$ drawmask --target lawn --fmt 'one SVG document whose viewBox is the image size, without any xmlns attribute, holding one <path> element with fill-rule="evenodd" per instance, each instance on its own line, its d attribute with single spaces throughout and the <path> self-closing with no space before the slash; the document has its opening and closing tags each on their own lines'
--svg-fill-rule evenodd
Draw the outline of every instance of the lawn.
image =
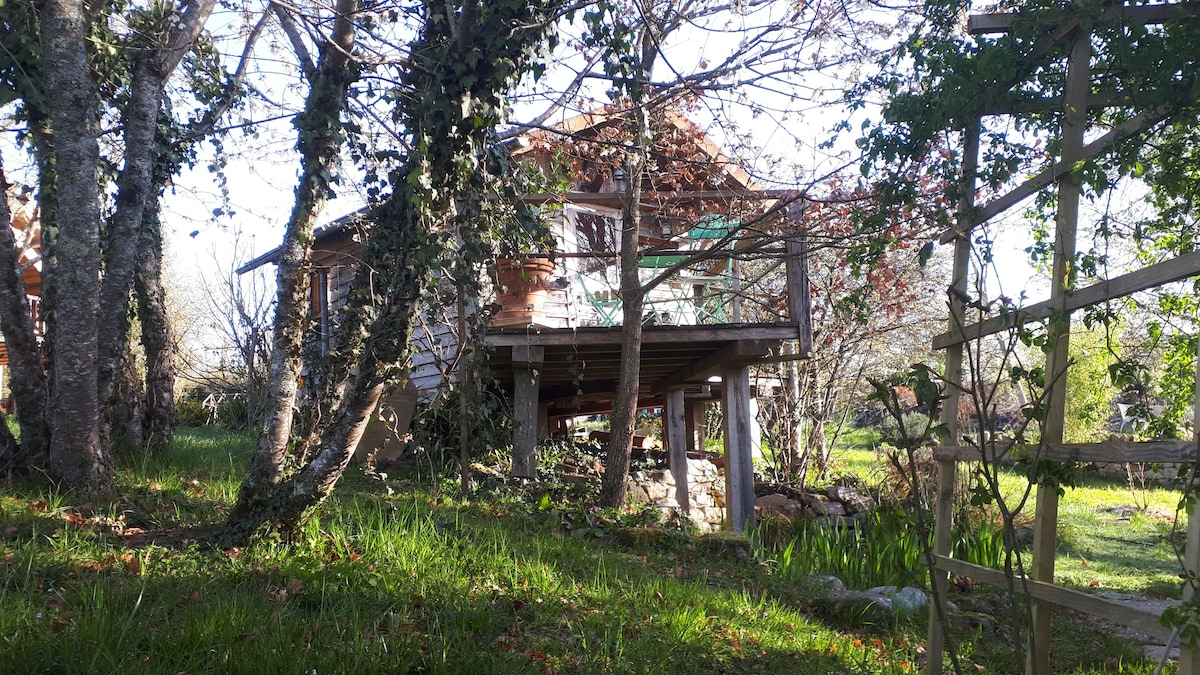
<svg viewBox="0 0 1200 675">
<path fill-rule="evenodd" d="M 351 470 L 323 512 L 289 543 L 267 536 L 242 549 L 210 545 L 209 532 L 231 503 L 251 445 L 245 437 L 210 430 L 182 430 L 169 458 L 125 461 L 114 496 L 85 498 L 46 492 L 33 482 L 10 482 L 0 496 L 0 672 L 9 673 L 666 673 L 912 673 L 923 661 L 924 625 L 868 626 L 826 613 L 810 586 L 785 580 L 772 561 L 743 556 L 725 537 L 696 537 L 668 529 L 646 528 L 643 513 L 596 513 L 540 490 L 494 483 L 467 500 L 452 481 L 420 482 Z M 1134 647 L 1078 622 L 1060 621 L 1055 653 L 1059 672 L 1153 672 Z M 1017 672 L 1002 655 L 1004 627 L 962 634 L 961 653 L 970 672 Z"/>
<path fill-rule="evenodd" d="M 1181 513 L 1176 525 L 1176 509 L 1180 500 L 1180 491 L 1163 486 L 1130 484 L 1128 480 L 1087 471 L 1079 486 L 1066 489 L 1060 500 L 1055 583 L 1082 590 L 1104 590 L 1142 594 L 1154 597 L 1178 598 L 1182 589 L 1176 546 L 1182 547 L 1188 517 Z M 872 448 L 879 438 L 868 430 L 855 429 L 834 457 L 834 470 L 866 477 L 867 482 L 878 482 L 887 473 L 885 455 Z M 1014 471 L 1001 470 L 1000 486 L 1010 502 L 1015 502 L 1027 481 Z M 1035 491 L 1028 500 L 1027 515 L 1018 522 L 1031 521 Z M 969 465 L 962 464 L 959 469 L 968 471 Z"/>
</svg>

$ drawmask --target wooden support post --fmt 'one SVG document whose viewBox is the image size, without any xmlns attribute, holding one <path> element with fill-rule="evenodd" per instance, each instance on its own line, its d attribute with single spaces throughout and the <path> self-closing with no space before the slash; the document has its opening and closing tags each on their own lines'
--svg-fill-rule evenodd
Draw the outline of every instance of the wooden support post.
<svg viewBox="0 0 1200 675">
<path fill-rule="evenodd" d="M 533 478 L 536 474 L 536 453 L 541 407 L 539 401 L 539 370 L 544 359 L 544 347 L 513 346 L 514 403 L 514 420 L 512 468 L 511 472 L 514 477 Z"/>
<path fill-rule="evenodd" d="M 667 392 L 664 413 L 664 422 L 669 458 L 669 466 L 676 485 L 676 500 L 681 513 L 690 513 L 688 485 L 687 439 L 686 428 L 686 409 L 683 389 L 674 389 Z"/>
<path fill-rule="evenodd" d="M 785 243 L 785 266 L 789 312 L 791 321 L 797 324 L 798 332 L 797 354 L 804 356 L 811 357 L 813 349 L 813 340 L 811 316 L 811 296 L 808 272 L 808 238 L 802 234 L 798 240 L 788 239 Z M 802 204 L 796 202 L 789 206 L 789 217 L 795 224 L 799 223 L 803 210 Z"/>
<path fill-rule="evenodd" d="M 1200 571 L 1200 510 L 1194 502 L 1188 511 L 1188 529 L 1183 563 L 1190 577 L 1195 578 L 1195 574 Z M 1183 675 L 1200 675 L 1200 650 L 1191 650 L 1182 644 L 1181 648 L 1178 674 Z M 1200 452 L 1200 338 L 1198 340 L 1195 383 L 1196 387 L 1195 394 L 1193 422 L 1193 439 L 1198 445 L 1197 451 Z M 1184 585 L 1182 600 L 1186 603 L 1193 599 L 1198 592 L 1195 582 L 1189 582 Z"/>
<path fill-rule="evenodd" d="M 750 383 L 748 366 L 726 366 L 722 368 L 723 392 L 727 520 L 733 532 L 742 533 L 754 526 L 754 505 L 755 501 L 751 449 Z"/>
<path fill-rule="evenodd" d="M 1046 422 L 1042 430 L 1041 443 L 1054 444 L 1063 442 L 1066 393 L 1066 373 L 1069 361 L 1070 313 L 1064 309 L 1067 296 L 1075 289 L 1076 235 L 1081 185 L 1071 172 L 1059 179 L 1055 245 L 1052 271 L 1051 304 L 1063 310 L 1051 315 L 1047 326 L 1055 347 L 1047 358 L 1046 372 L 1048 391 Z M 1071 164 L 1082 156 L 1090 82 L 1091 32 L 1083 29 L 1076 37 L 1069 57 L 1064 109 L 1062 161 Z M 1032 579 L 1053 584 L 1057 537 L 1058 494 L 1055 485 L 1039 484 L 1036 504 L 1032 558 Z M 1050 667 L 1052 603 L 1041 599 L 1033 601 L 1033 622 L 1026 671 L 1027 675 L 1050 675 Z"/>
<path fill-rule="evenodd" d="M 949 556 L 951 550 L 956 466 L 955 461 L 942 461 L 938 463 L 933 550 L 935 556 Z M 976 176 L 978 164 L 980 121 L 976 118 L 964 129 L 962 166 L 960 179 L 961 191 L 957 217 L 960 227 L 969 226 L 974 204 Z M 942 673 L 946 638 L 939 613 L 945 611 L 948 586 L 948 574 L 945 570 L 932 569 L 931 576 L 935 598 L 941 604 L 929 613 L 929 635 L 927 675 L 938 675 Z M 965 345 L 959 343 L 946 348 L 944 378 L 948 384 L 940 421 L 945 424 L 950 439 L 959 439 L 958 408 L 961 393 L 958 388 L 963 382 L 962 369 Z M 957 293 L 951 293 L 949 324 L 952 332 L 961 327 L 964 320 L 964 299 L 967 295 L 970 267 L 971 244 L 968 237 L 960 236 L 955 240 L 952 279 L 952 287 Z"/>
<path fill-rule="evenodd" d="M 538 408 L 537 433 L 537 438 L 539 441 L 548 440 L 551 436 L 552 429 L 549 416 L 549 406 L 539 402 Z"/>
<path fill-rule="evenodd" d="M 707 431 L 706 416 L 706 407 L 709 401 L 690 401 L 687 406 L 686 429 L 689 451 L 702 452 L 706 450 Z"/>
</svg>

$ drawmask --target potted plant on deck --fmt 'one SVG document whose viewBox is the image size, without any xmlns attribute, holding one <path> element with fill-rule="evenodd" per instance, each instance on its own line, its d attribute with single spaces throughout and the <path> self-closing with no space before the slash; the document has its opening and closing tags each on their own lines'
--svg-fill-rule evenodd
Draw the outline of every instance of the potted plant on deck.
<svg viewBox="0 0 1200 675">
<path fill-rule="evenodd" d="M 549 281 L 555 269 L 555 264 L 549 256 L 538 254 L 498 258 L 496 266 L 496 299 L 500 308 L 491 321 L 492 327 L 512 327 L 529 325 L 544 316 L 544 309 L 550 288 Z"/>
</svg>

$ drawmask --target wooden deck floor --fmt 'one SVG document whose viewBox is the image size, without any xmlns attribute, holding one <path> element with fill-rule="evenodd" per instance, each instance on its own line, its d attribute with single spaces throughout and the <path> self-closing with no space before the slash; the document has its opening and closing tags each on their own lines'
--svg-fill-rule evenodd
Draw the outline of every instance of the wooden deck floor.
<svg viewBox="0 0 1200 675">
<path fill-rule="evenodd" d="M 610 412 L 617 379 L 621 350 L 621 326 L 568 329 L 542 328 L 492 330 L 485 340 L 493 350 L 487 364 L 494 377 L 511 387 L 514 363 L 538 362 L 540 401 L 549 406 L 550 417 Z M 794 323 L 682 326 L 646 326 L 642 335 L 640 407 L 662 407 L 666 390 L 682 388 L 694 396 L 708 390 L 713 397 L 719 395 L 721 384 L 708 382 L 723 366 L 765 363 L 780 359 L 779 346 L 783 340 L 797 338 L 797 328 Z M 540 358 L 528 359 L 529 349 L 540 350 Z"/>
</svg>

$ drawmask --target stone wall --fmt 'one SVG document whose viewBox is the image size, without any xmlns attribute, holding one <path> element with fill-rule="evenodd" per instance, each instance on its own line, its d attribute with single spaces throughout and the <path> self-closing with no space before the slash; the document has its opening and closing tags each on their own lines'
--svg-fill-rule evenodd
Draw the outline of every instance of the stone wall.
<svg viewBox="0 0 1200 675">
<path fill-rule="evenodd" d="M 703 531 L 720 530 L 725 517 L 725 481 L 717 466 L 707 459 L 688 459 L 689 515 L 693 524 Z M 679 508 L 676 498 L 676 484 L 671 471 L 666 468 L 633 472 L 629 480 L 628 502 L 643 503 L 674 512 Z"/>
</svg>

